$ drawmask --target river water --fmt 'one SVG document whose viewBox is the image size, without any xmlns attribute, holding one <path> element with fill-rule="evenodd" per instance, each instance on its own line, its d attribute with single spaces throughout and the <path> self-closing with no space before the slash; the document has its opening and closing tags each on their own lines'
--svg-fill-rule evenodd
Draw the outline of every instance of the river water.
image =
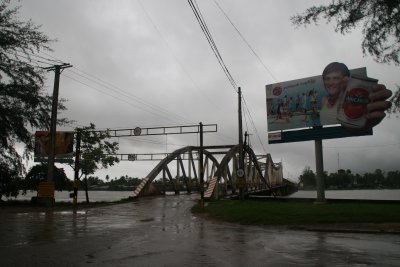
<svg viewBox="0 0 400 267">
<path fill-rule="evenodd" d="M 374 190 L 326 190 L 325 195 L 326 199 L 350 199 L 381 200 L 400 200 L 400 189 L 378 189 Z M 317 191 L 299 191 L 288 197 L 297 198 L 317 198 Z"/>
<path fill-rule="evenodd" d="M 292 230 L 281 227 L 267 227 L 249 226 L 218 222 L 194 216 L 189 210 L 200 199 L 198 194 L 145 198 L 116 205 L 110 205 L 86 209 L 58 211 L 47 210 L 42 212 L 27 211 L 15 212 L 6 210 L 1 213 L 0 236 L 0 267 L 29 266 L 161 266 L 213 266 L 217 267 L 246 266 L 335 266 L 400 266 L 400 234 L 339 233 Z M 104 197 L 105 192 L 90 192 L 94 201 L 97 194 Z M 125 196 L 125 192 L 115 192 L 115 197 Z"/>
<path fill-rule="evenodd" d="M 400 189 L 378 189 L 374 190 L 326 190 L 325 193 L 326 199 L 355 199 L 378 200 L 400 200 Z M 91 202 L 112 201 L 116 201 L 127 198 L 132 195 L 132 191 L 89 191 L 89 199 Z M 287 197 L 291 198 L 317 198 L 317 192 L 312 190 L 308 191 L 302 191 L 301 190 Z M 55 191 L 55 198 L 56 202 L 71 202 L 72 200 L 69 196 L 70 192 L 66 191 Z M 20 194 L 17 198 L 17 200 L 30 200 L 32 196 L 36 196 L 36 191 L 30 191 L 25 195 Z M 78 202 L 82 202 L 86 201 L 85 194 L 83 191 L 78 191 Z"/>
</svg>

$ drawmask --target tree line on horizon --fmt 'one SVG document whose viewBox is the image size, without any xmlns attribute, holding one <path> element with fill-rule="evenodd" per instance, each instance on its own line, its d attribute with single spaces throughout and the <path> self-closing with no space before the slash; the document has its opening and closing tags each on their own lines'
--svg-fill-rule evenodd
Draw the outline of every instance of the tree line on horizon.
<svg viewBox="0 0 400 267">
<path fill-rule="evenodd" d="M 376 189 L 380 188 L 391 189 L 400 189 L 400 171 L 391 171 L 385 172 L 380 169 L 376 169 L 375 171 L 371 173 L 367 172 L 362 175 L 358 173 L 354 174 L 349 170 L 340 169 L 335 173 L 329 173 L 329 174 L 325 171 L 323 174 L 323 178 L 326 189 Z M 299 189 L 312 189 L 316 188 L 316 173 L 307 166 L 299 177 Z"/>
</svg>

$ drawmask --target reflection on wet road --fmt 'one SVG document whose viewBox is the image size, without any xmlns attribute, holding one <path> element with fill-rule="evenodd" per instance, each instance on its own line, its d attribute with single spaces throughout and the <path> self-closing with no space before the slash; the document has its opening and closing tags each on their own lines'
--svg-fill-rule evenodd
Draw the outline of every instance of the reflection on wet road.
<svg viewBox="0 0 400 267">
<path fill-rule="evenodd" d="M 400 266 L 400 235 L 382 234 L 322 233 L 236 225 L 214 222 L 195 217 L 191 214 L 190 209 L 198 199 L 198 195 L 182 195 L 142 199 L 134 202 L 76 212 L 69 211 L 55 212 L 1 213 L 0 236 L 0 266 L 82 266 L 86 265 L 99 266 L 296 266 L 361 266 L 368 265 L 391 266 Z"/>
</svg>

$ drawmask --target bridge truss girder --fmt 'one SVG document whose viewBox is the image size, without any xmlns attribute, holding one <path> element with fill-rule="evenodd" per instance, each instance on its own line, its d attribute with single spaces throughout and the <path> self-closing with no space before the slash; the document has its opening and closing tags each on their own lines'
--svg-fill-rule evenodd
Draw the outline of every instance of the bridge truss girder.
<svg viewBox="0 0 400 267">
<path fill-rule="evenodd" d="M 174 191 L 177 195 L 182 187 L 189 193 L 194 189 L 200 189 L 200 176 L 200 163 L 194 153 L 200 153 L 200 147 L 190 146 L 179 149 L 169 154 L 157 164 L 155 168 L 144 178 L 139 186 L 134 192 L 134 197 L 149 195 L 157 192 L 150 184 L 162 174 L 163 188 L 157 188 L 164 193 L 167 191 Z M 208 146 L 203 151 L 205 158 L 203 164 L 204 182 L 206 186 L 206 192 L 211 191 L 211 197 L 214 198 L 229 194 L 235 194 L 237 190 L 237 178 L 236 174 L 239 164 L 239 145 L 234 146 L 220 146 L 216 147 Z M 250 147 L 246 146 L 244 148 L 246 190 L 253 190 L 271 189 L 271 184 L 276 187 L 283 183 L 281 168 L 281 164 L 273 164 L 270 154 L 258 158 Z M 217 148 L 229 148 L 229 151 L 211 151 Z M 213 155 L 224 154 L 224 157 L 220 161 Z M 174 178 L 170 169 L 176 169 L 176 175 Z M 265 164 L 259 160 L 266 158 Z M 280 177 L 276 178 L 276 174 L 280 172 Z M 187 160 L 187 165 L 183 162 Z M 168 186 L 173 189 L 168 190 Z"/>
</svg>

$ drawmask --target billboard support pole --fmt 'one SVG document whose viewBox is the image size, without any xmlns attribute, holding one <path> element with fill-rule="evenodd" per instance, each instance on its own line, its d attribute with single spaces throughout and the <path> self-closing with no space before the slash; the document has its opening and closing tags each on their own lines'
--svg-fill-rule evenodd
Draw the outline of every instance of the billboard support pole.
<svg viewBox="0 0 400 267">
<path fill-rule="evenodd" d="M 324 170 L 323 163 L 323 154 L 322 143 L 322 139 L 316 139 L 315 142 L 315 146 L 316 166 L 316 180 L 317 194 L 317 198 L 316 203 L 325 203 L 325 187 L 323 173 L 323 168 Z"/>
</svg>

